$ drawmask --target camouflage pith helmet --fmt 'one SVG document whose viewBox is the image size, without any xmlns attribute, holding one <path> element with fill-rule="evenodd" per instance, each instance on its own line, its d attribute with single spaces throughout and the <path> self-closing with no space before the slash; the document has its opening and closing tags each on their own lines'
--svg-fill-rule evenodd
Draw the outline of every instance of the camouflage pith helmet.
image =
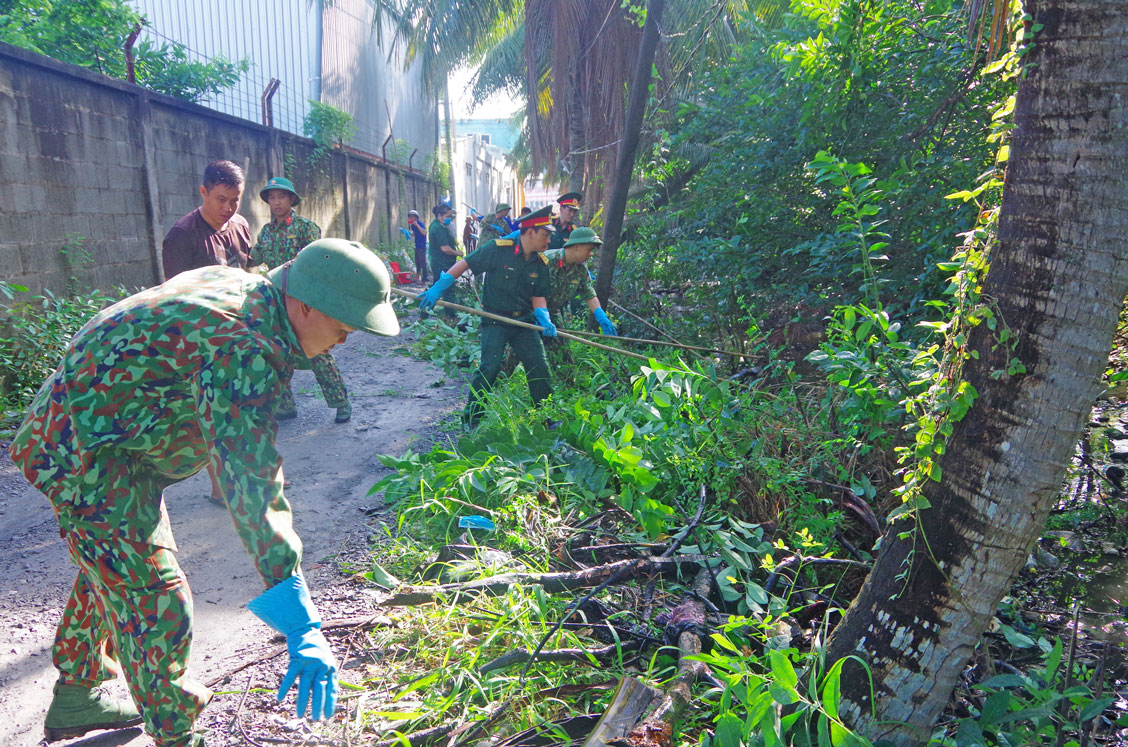
<svg viewBox="0 0 1128 747">
<path fill-rule="evenodd" d="M 268 276 L 284 293 L 353 328 L 385 336 L 398 335 L 400 327 L 390 300 L 390 278 L 384 262 L 360 243 L 337 238 L 324 238 L 310 243 L 298 253 L 294 259 L 270 271 Z"/>
</svg>

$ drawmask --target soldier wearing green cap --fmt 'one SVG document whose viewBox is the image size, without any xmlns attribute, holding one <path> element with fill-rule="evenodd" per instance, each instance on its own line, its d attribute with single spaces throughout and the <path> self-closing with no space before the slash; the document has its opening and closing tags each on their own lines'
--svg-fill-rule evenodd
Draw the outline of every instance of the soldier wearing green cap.
<svg viewBox="0 0 1128 747">
<path fill-rule="evenodd" d="M 237 533 L 248 550 L 267 589 L 247 605 L 253 613 L 288 639 L 289 668 L 279 688 L 279 700 L 297 683 L 299 717 L 311 706 L 314 719 L 332 716 L 337 695 L 337 663 L 324 636 L 300 568 L 302 545 L 293 528 L 280 455 L 275 448 L 277 402 L 295 367 L 339 344 L 354 330 L 395 336 L 400 328 L 389 300 L 390 282 L 384 263 L 360 244 L 326 238 L 308 245 L 295 259 L 262 276 L 223 266 L 191 270 L 104 309 L 71 339 L 60 365 L 39 390 L 10 447 L 10 458 L 50 501 L 78 575 L 58 628 L 52 653 L 58 677 L 44 727 L 47 741 L 73 738 L 97 729 L 116 728 L 142 723 L 158 747 L 202 747 L 207 741 L 195 724 L 212 693 L 187 673 L 192 635 L 192 595 L 173 554 L 176 549 L 163 499 L 163 489 L 212 464 L 219 475 Z M 116 701 L 99 686 L 123 672 L 133 703 Z"/>
<path fill-rule="evenodd" d="M 485 311 L 520 321 L 538 324 L 545 329 L 540 332 L 485 318 L 481 324 L 481 364 L 473 377 L 463 420 L 467 429 L 476 426 L 483 414 L 481 400 L 485 392 L 489 391 L 500 372 L 507 346 L 511 347 L 524 367 L 531 396 L 535 404 L 552 393 L 548 367 L 541 336 L 554 337 L 557 331 L 546 308 L 545 298 L 549 290 L 549 278 L 543 254 L 553 231 L 550 205 L 522 217 L 519 224 L 520 235 L 518 239 L 500 238 L 488 242 L 441 274 L 435 284 L 420 296 L 419 303 L 423 310 L 431 308 L 460 275 L 470 268 L 476 274 L 486 273 L 481 303 Z"/>
<path fill-rule="evenodd" d="M 303 247 L 321 238 L 321 230 L 313 221 L 296 215 L 294 208 L 302 201 L 292 183 L 284 177 L 272 177 L 260 191 L 260 198 L 270 206 L 272 220 L 261 228 L 252 255 L 255 264 L 264 264 L 272 269 L 293 259 Z M 311 359 L 311 367 L 328 407 L 335 409 L 335 423 L 345 423 L 351 419 L 351 406 L 343 379 L 331 355 L 327 353 Z M 291 384 L 284 388 L 276 419 L 296 418 L 296 406 Z"/>
<path fill-rule="evenodd" d="M 568 192 L 558 196 L 559 214 L 553 221 L 553 225 L 556 231 L 550 245 L 550 249 L 561 248 L 575 227 L 574 222 L 578 215 L 583 194 L 579 192 Z"/>
<path fill-rule="evenodd" d="M 479 236 L 479 246 L 484 245 L 488 241 L 507 235 L 511 232 L 507 218 L 511 210 L 511 206 L 505 202 L 497 204 L 493 216 L 483 219 Z"/>
<path fill-rule="evenodd" d="M 617 331 L 604 311 L 594 290 L 586 264 L 591 257 L 595 247 L 603 245 L 601 238 L 590 227 L 576 227 L 561 248 L 547 250 L 545 254 L 550 276 L 550 291 L 546 299 L 547 307 L 553 317 L 559 318 L 567 307 L 577 299 L 585 303 L 605 335 L 617 336 Z"/>
</svg>

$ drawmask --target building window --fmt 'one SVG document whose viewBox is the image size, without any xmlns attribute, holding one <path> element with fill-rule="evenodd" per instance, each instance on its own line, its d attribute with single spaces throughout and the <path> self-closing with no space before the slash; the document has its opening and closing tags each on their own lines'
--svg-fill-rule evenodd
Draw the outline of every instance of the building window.
<svg viewBox="0 0 1128 747">
<path fill-rule="evenodd" d="M 466 163 L 465 165 L 466 175 L 468 178 L 472 178 L 473 174 L 472 164 Z"/>
<path fill-rule="evenodd" d="M 483 143 L 486 144 L 490 144 L 491 142 L 491 136 L 488 134 L 481 134 L 480 136 Z"/>
</svg>

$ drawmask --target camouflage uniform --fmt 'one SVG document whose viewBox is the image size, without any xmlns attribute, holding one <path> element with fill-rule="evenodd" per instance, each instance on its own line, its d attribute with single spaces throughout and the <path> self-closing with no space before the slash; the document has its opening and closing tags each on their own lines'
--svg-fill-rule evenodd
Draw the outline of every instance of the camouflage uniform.
<svg viewBox="0 0 1128 747">
<path fill-rule="evenodd" d="M 554 318 L 567 309 L 574 313 L 578 312 L 577 301 L 585 302 L 596 296 L 586 264 L 565 264 L 565 248 L 547 250 L 544 254 L 550 278 L 550 289 L 545 301 L 551 314 Z"/>
<path fill-rule="evenodd" d="M 296 215 L 292 211 L 289 219 L 286 223 L 268 222 L 260 231 L 252 255 L 254 264 L 265 264 L 272 269 L 292 259 L 304 246 L 322 237 L 320 229 L 313 221 Z M 347 407 L 349 403 L 345 383 L 330 353 L 326 353 L 310 359 L 315 377 L 329 408 Z M 284 416 L 292 415 L 297 410 L 291 386 L 287 384 L 283 391 L 278 413 Z"/>
<path fill-rule="evenodd" d="M 478 241 L 480 247 L 489 241 L 499 238 L 508 234 L 511 230 L 503 218 L 498 218 L 496 217 L 484 219 L 482 222 Z"/>
<path fill-rule="evenodd" d="M 172 553 L 176 550 L 163 499 L 164 488 L 197 472 L 209 463 L 215 466 L 235 527 L 268 588 L 292 577 L 298 570 L 302 549 L 283 490 L 282 460 L 274 446 L 277 427 L 273 413 L 296 364 L 306 360 L 285 310 L 284 296 L 268 279 L 223 266 L 186 271 L 164 284 L 129 297 L 101 312 L 73 338 L 60 365 L 39 391 L 10 447 L 11 460 L 49 498 L 79 573 L 56 634 L 52 657 L 63 683 L 87 686 L 113 678 L 119 661 L 146 728 L 159 747 L 187 745 L 197 715 L 210 699 L 210 691 L 187 675 L 192 629 L 192 595 Z"/>
<path fill-rule="evenodd" d="M 526 259 L 518 241 L 511 239 L 498 239 L 485 244 L 464 259 L 475 274 L 486 273 L 482 301 L 484 311 L 535 324 L 531 298 L 548 295 L 549 280 L 543 253 L 537 253 Z M 463 418 L 466 425 L 475 426 L 483 413 L 480 401 L 483 393 L 490 390 L 500 372 L 507 344 L 524 366 L 531 396 L 535 404 L 552 393 L 547 361 L 539 332 L 484 318 L 481 323 L 481 362 L 472 379 L 470 391 Z"/>
<path fill-rule="evenodd" d="M 301 248 L 322 237 L 320 228 L 311 220 L 298 216 L 292 210 L 288 222 L 278 223 L 273 220 L 264 225 L 260 231 L 255 246 L 252 251 L 252 264 L 265 264 L 272 269 L 292 259 Z"/>
</svg>

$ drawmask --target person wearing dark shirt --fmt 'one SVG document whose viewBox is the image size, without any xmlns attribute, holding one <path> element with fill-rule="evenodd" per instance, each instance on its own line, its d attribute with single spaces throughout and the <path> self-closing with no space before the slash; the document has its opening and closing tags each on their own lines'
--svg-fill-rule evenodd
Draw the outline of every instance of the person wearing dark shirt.
<svg viewBox="0 0 1128 747">
<path fill-rule="evenodd" d="M 411 209 L 408 213 L 408 222 L 410 233 L 414 243 L 415 282 L 429 282 L 430 278 L 427 257 L 427 232 L 418 212 Z"/>
<path fill-rule="evenodd" d="M 248 222 L 237 213 L 243 191 L 245 178 L 242 169 L 231 161 L 221 160 L 209 164 L 205 169 L 200 193 L 202 198 L 202 205 L 177 221 L 164 238 L 162 251 L 165 279 L 171 278 L 183 271 L 214 265 L 230 266 L 244 269 L 248 267 L 253 241 Z"/>
<path fill-rule="evenodd" d="M 202 205 L 177 221 L 163 239 L 162 257 L 165 279 L 170 279 L 185 271 L 216 265 L 235 267 L 246 270 L 249 266 L 252 247 L 252 235 L 247 221 L 237 213 L 244 187 L 245 177 L 243 170 L 231 161 L 219 160 L 208 164 L 204 171 L 201 191 Z M 225 505 L 218 475 L 210 463 L 206 468 L 211 484 L 209 500 L 218 507 Z"/>
</svg>

